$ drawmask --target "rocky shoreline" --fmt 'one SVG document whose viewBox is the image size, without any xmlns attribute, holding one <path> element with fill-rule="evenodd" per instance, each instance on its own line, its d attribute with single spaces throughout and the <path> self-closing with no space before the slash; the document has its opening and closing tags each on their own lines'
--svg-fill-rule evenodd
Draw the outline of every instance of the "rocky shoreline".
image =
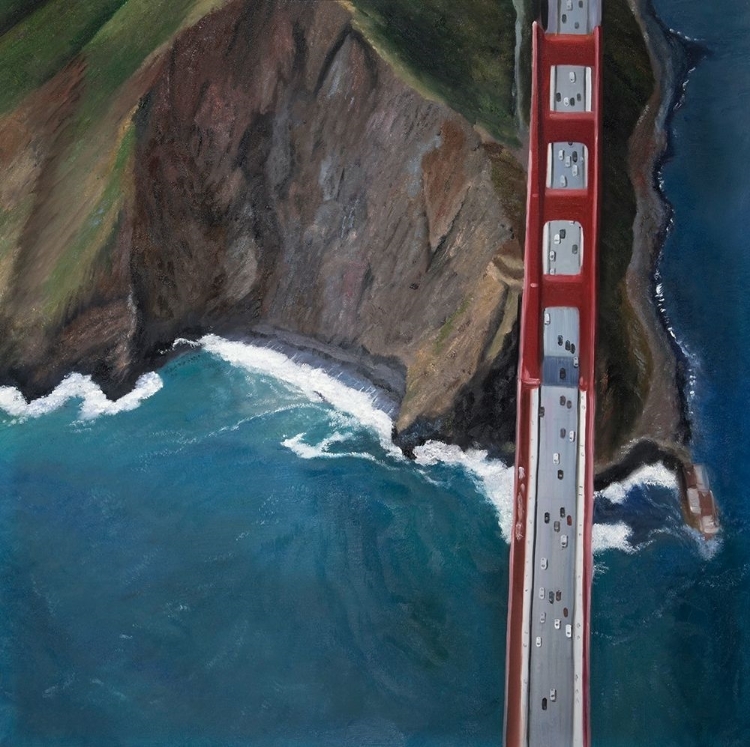
<svg viewBox="0 0 750 747">
<path fill-rule="evenodd" d="M 600 480 L 619 479 L 623 471 L 658 461 L 673 470 L 691 462 L 690 447 L 691 431 L 686 396 L 687 362 L 683 352 L 669 331 L 667 319 L 657 303 L 658 263 L 672 218 L 671 207 L 660 186 L 660 170 L 670 156 L 671 148 L 669 130 L 672 113 L 682 97 L 689 72 L 700 60 L 705 51 L 665 27 L 656 14 L 651 0 L 628 0 L 643 33 L 649 53 L 656 83 L 653 93 L 629 141 L 629 175 L 635 189 L 637 210 L 634 226 L 634 251 L 626 276 L 627 295 L 648 341 L 652 369 L 651 384 L 644 401 L 642 413 L 628 442 L 622 445 L 615 459 L 600 468 Z"/>
<path fill-rule="evenodd" d="M 38 205 L 18 237 L 17 260 L 0 265 L 0 320 L 8 332 L 0 342 L 0 383 L 16 386 L 30 399 L 50 391 L 70 370 L 91 374 L 111 398 L 124 394 L 144 371 L 157 368 L 174 355 L 172 340 L 207 333 L 276 339 L 349 366 L 389 392 L 400 405 L 393 439 L 407 454 L 427 439 L 483 448 L 507 461 L 513 457 L 519 302 L 523 273 L 525 171 L 517 155 L 440 102 L 414 90 L 397 75 L 352 22 L 351 12 L 338 3 L 287 4 L 272 0 L 255 6 L 232 0 L 185 30 L 126 87 L 105 120 L 107 131 L 120 133 L 109 163 L 121 163 L 122 196 L 101 249 L 83 282 L 54 314 L 43 315 L 47 279 L 35 277 L 39 263 L 54 264 L 43 243 L 66 199 L 55 180 L 70 143 L 65 135 L 71 103 L 52 112 L 41 132 L 35 118 L 51 98 L 67 102 L 80 80 L 80 61 L 0 122 L 0 135 L 13 133 L 22 150 L 0 152 L 12 189 L 0 195 L 6 210 L 35 198 Z M 651 356 L 641 415 L 617 450 L 599 463 L 600 483 L 649 461 L 689 461 L 689 420 L 683 395 L 684 365 L 655 302 L 655 269 L 670 213 L 658 189 L 657 173 L 667 153 L 667 121 L 692 58 L 678 40 L 658 23 L 648 0 L 628 0 L 646 41 L 657 84 L 631 138 L 628 170 L 637 196 L 633 251 L 626 277 L 627 296 Z M 30 170 L 19 131 L 36 147 L 38 163 Z M 84 211 L 77 206 L 62 235 L 75 236 L 75 220 L 83 225 Z M 52 225 L 33 228 L 36 213 Z"/>
</svg>

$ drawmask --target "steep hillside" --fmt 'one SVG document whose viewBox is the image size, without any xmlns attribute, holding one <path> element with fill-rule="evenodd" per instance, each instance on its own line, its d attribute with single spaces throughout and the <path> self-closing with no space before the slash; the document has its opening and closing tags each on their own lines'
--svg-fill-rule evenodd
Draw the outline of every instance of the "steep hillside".
<svg viewBox="0 0 750 747">
<path fill-rule="evenodd" d="M 297 2 L 282 0 L 138 0 L 0 2 L 0 277 L 0 379 L 33 395 L 49 389 L 70 369 L 92 373 L 112 394 L 125 390 L 141 370 L 158 364 L 174 337 L 212 330 L 244 335 L 260 328 L 298 333 L 399 373 L 402 405 L 398 426 L 404 446 L 429 436 L 510 451 L 514 428 L 516 318 L 521 280 L 525 190 L 524 153 L 528 66 L 527 34 L 515 37 L 534 13 L 534 3 L 521 0 Z M 600 439 L 602 460 L 614 456 L 635 430 L 655 378 L 647 335 L 625 292 L 625 274 L 631 260 L 636 200 L 627 172 L 627 140 L 654 87 L 649 59 L 637 21 L 624 0 L 605 3 L 607 100 L 600 334 Z"/>
</svg>

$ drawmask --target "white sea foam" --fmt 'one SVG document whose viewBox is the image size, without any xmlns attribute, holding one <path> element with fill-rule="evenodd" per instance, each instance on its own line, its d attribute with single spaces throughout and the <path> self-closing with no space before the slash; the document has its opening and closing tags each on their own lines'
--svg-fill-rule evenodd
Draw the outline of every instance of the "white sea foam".
<svg viewBox="0 0 750 747">
<path fill-rule="evenodd" d="M 143 375 L 138 379 L 133 390 L 116 400 L 109 400 L 99 386 L 89 376 L 76 373 L 69 374 L 50 394 L 27 402 L 19 390 L 12 387 L 0 387 L 0 409 L 12 417 L 20 419 L 35 418 L 55 411 L 71 400 L 80 400 L 79 420 L 91 420 L 103 415 L 111 415 L 136 409 L 144 400 L 152 396 L 162 388 L 163 382 L 158 374 L 151 372 Z"/>
<path fill-rule="evenodd" d="M 417 465 L 430 466 L 439 463 L 462 467 L 472 479 L 480 490 L 490 499 L 496 509 L 501 530 L 506 542 L 510 539 L 513 516 L 513 505 L 512 501 L 513 485 L 513 469 L 498 460 L 487 458 L 487 451 L 472 449 L 464 451 L 459 447 L 429 440 L 427 443 L 414 449 Z"/>
<path fill-rule="evenodd" d="M 631 553 L 636 550 L 629 542 L 632 531 L 628 525 L 622 522 L 613 524 L 594 524 L 592 531 L 592 549 L 595 555 L 609 549 L 616 549 L 627 553 Z"/>
<path fill-rule="evenodd" d="M 352 388 L 324 370 L 298 361 L 282 352 L 264 346 L 247 343 L 229 341 L 214 335 L 206 335 L 199 340 L 204 349 L 230 363 L 250 371 L 269 375 L 297 389 L 313 402 L 327 401 L 335 408 L 354 417 L 360 424 L 373 430 L 377 435 L 383 448 L 395 456 L 400 456 L 400 451 L 391 441 L 392 423 L 391 417 L 377 406 L 377 390 L 373 387 L 366 389 Z"/>
<path fill-rule="evenodd" d="M 345 433 L 357 424 L 374 430 L 389 457 L 401 459 L 401 452 L 391 442 L 392 418 L 377 405 L 377 389 L 355 389 L 325 370 L 297 360 L 283 352 L 262 345 L 230 341 L 214 335 L 206 335 L 196 343 L 181 339 L 175 342 L 200 347 L 231 364 L 256 373 L 266 374 L 296 389 L 312 402 L 328 401 L 335 409 L 332 418 L 333 434 L 314 444 L 305 441 L 305 432 L 283 440 L 282 445 L 303 459 L 356 457 L 378 461 L 373 454 L 354 451 L 330 451 L 332 445 L 345 442 L 350 436 Z M 502 534 L 507 541 L 510 537 L 513 518 L 513 469 L 498 460 L 488 458 L 486 451 L 474 449 L 463 451 L 459 446 L 429 441 L 414 450 L 417 465 L 427 467 L 440 463 L 462 468 L 495 507 Z M 625 481 L 613 484 L 597 495 L 618 503 L 623 501 L 630 490 L 637 485 L 655 485 L 676 489 L 678 483 L 674 474 L 661 465 L 644 466 L 635 472 Z M 593 529 L 593 549 L 596 554 L 611 548 L 633 553 L 635 549 L 630 543 L 631 529 L 624 523 L 595 525 Z"/>
<path fill-rule="evenodd" d="M 626 499 L 627 495 L 634 487 L 641 486 L 663 487 L 674 491 L 678 491 L 678 484 L 676 474 L 660 464 L 643 466 L 631 474 L 628 478 L 621 482 L 613 483 L 597 493 L 596 497 L 606 498 L 613 503 L 621 503 Z"/>
<path fill-rule="evenodd" d="M 348 436 L 338 433 L 334 433 L 334 435 L 325 439 L 319 443 L 313 445 L 306 443 L 303 439 L 305 434 L 302 433 L 283 441 L 282 445 L 290 450 L 302 459 L 330 458 L 343 458 L 348 457 L 365 459 L 371 461 L 377 461 L 375 456 L 366 452 L 332 452 L 327 449 L 333 444 L 347 440 Z"/>
<path fill-rule="evenodd" d="M 182 346 L 194 348 L 198 349 L 201 348 L 201 343 L 197 341 L 184 338 L 176 338 L 172 344 L 172 348 L 174 349 Z"/>
</svg>

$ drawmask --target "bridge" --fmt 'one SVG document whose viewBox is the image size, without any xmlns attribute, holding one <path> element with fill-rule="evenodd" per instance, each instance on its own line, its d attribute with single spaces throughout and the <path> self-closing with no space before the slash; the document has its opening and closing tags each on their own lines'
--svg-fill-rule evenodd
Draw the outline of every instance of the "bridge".
<svg viewBox="0 0 750 747">
<path fill-rule="evenodd" d="M 514 516 L 511 550 L 506 672 L 505 747 L 589 747 L 589 629 L 592 571 L 593 455 L 595 395 L 594 364 L 602 86 L 601 0 L 549 0 L 546 27 L 534 23 L 524 291 L 521 319 Z"/>
</svg>

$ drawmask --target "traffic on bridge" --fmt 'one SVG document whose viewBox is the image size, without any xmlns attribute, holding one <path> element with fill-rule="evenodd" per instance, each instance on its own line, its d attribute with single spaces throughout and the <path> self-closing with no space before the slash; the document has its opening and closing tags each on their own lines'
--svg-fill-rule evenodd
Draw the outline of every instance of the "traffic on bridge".
<svg viewBox="0 0 750 747">
<path fill-rule="evenodd" d="M 533 27 L 533 64 L 524 289 L 521 323 L 514 516 L 511 552 L 506 674 L 505 747 L 589 747 L 589 626 L 592 567 L 591 535 L 593 504 L 594 363 L 601 120 L 601 0 L 549 0 L 546 23 Z"/>
</svg>

